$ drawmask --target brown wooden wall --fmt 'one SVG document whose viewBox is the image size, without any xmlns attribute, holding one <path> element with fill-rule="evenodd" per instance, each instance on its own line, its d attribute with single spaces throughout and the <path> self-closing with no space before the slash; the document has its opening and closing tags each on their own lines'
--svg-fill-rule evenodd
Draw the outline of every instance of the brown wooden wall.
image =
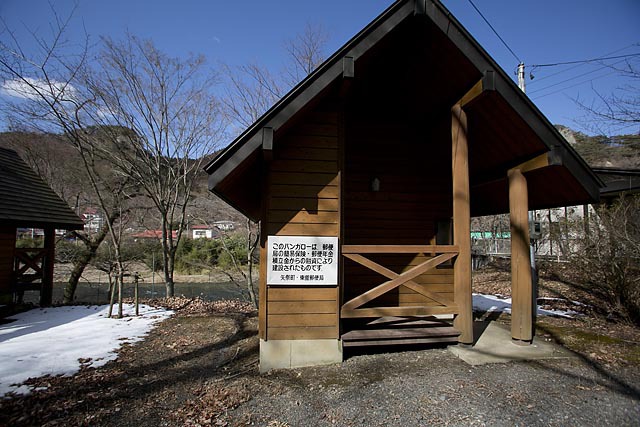
<svg viewBox="0 0 640 427">
<path fill-rule="evenodd" d="M 309 112 L 284 135 L 275 135 L 273 159 L 267 166 L 266 234 L 271 235 L 321 236 L 340 237 L 340 193 L 338 112 L 332 105 L 321 105 Z M 267 286 L 263 283 L 263 291 L 266 295 L 261 311 L 261 339 L 326 339 L 339 337 L 339 286 L 320 287 L 300 286 Z M 260 279 L 266 282 L 266 275 L 262 274 Z"/>
<path fill-rule="evenodd" d="M 423 128 L 391 113 L 374 119 L 369 115 L 363 116 L 355 110 L 347 122 L 344 177 L 345 182 L 344 205 L 344 244 L 355 245 L 421 245 L 436 244 L 437 222 L 447 222 L 451 217 L 452 202 L 450 141 L 441 124 L 432 125 L 425 121 Z M 344 261 L 344 302 L 389 279 L 351 261 Z M 432 305 L 436 303 L 402 286 L 369 303 L 370 306 L 381 306 Z M 451 269 L 441 268 L 424 274 L 413 281 L 423 284 L 431 291 L 445 294 L 453 300 L 453 274 Z M 398 273 L 408 270 L 425 258 L 412 255 L 379 255 L 374 260 Z M 374 178 L 380 181 L 379 191 L 373 191 L 371 185 Z M 364 105 L 358 111 L 366 111 Z M 450 241 L 439 241 L 441 245 Z"/>
<path fill-rule="evenodd" d="M 13 268 L 14 256 L 14 250 L 16 242 L 16 229 L 13 227 L 0 227 L 0 302 L 5 302 L 3 296 L 11 293 L 11 277 Z M 12 297 L 9 296 L 9 302 Z"/>
</svg>

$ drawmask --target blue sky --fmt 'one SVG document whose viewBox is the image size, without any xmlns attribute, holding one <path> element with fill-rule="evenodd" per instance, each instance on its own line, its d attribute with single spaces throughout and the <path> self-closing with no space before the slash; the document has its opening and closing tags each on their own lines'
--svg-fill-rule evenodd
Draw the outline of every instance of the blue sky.
<svg viewBox="0 0 640 427">
<path fill-rule="evenodd" d="M 301 32 L 307 23 L 321 24 L 330 34 L 327 55 L 337 49 L 391 4 L 391 0 L 260 1 L 256 0 L 232 1 L 161 0 L 151 1 L 119 0 L 100 1 L 80 0 L 69 35 L 73 38 L 81 37 L 84 28 L 95 41 L 101 34 L 117 38 L 126 31 L 153 40 L 163 50 L 172 55 L 183 55 L 188 52 L 203 53 L 214 68 L 220 61 L 230 64 L 242 64 L 253 61 L 267 65 L 274 71 L 282 67 L 286 59 L 283 47 L 284 40 Z M 529 66 L 625 54 L 640 53 L 640 0 L 541 0 L 526 2 L 487 0 L 473 0 L 476 5 L 520 59 Z M 533 69 L 535 80 L 527 80 L 527 93 L 552 122 L 578 127 L 575 122 L 583 114 L 571 99 L 578 97 L 588 102 L 594 97 L 594 89 L 605 94 L 627 83 L 598 63 L 588 65 L 548 67 Z M 472 7 L 468 0 L 443 0 L 444 4 L 511 76 L 519 62 L 502 44 Z M 9 27 L 18 30 L 17 35 L 30 49 L 30 37 L 23 31 L 25 27 L 45 36 L 52 17 L 48 2 L 41 0 L 0 0 L 0 14 Z M 75 2 L 71 0 L 58 0 L 53 3 L 61 16 L 66 16 Z M 635 64 L 640 65 L 640 57 L 634 57 Z M 639 132 L 632 128 L 626 132 Z"/>
</svg>

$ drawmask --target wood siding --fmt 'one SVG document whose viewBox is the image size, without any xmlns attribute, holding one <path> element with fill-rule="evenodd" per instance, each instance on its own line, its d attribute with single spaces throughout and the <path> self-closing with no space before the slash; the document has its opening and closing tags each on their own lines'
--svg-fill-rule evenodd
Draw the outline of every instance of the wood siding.
<svg viewBox="0 0 640 427">
<path fill-rule="evenodd" d="M 340 178 L 339 167 L 338 114 L 337 109 L 330 105 L 321 105 L 310 111 L 295 125 L 283 135 L 276 135 L 273 160 L 268 164 L 266 218 L 265 230 L 267 235 L 288 236 L 317 236 L 338 237 L 340 233 Z M 312 287 L 308 286 L 265 286 L 266 298 L 264 320 L 260 327 L 266 328 L 266 333 L 261 333 L 261 338 L 279 340 L 339 338 L 339 286 Z"/>
<path fill-rule="evenodd" d="M 422 245 L 435 244 L 436 224 L 440 221 L 448 221 L 451 217 L 452 192 L 451 187 L 450 140 L 439 127 L 424 126 L 424 135 L 391 114 L 373 120 L 356 112 L 351 116 L 347 130 L 347 143 L 345 152 L 344 245 Z M 344 261 L 344 302 L 349 300 L 383 282 L 388 279 L 350 261 Z M 367 304 L 367 306 L 393 306 L 440 305 L 403 286 L 396 289 Z M 453 299 L 453 273 L 451 269 L 438 268 L 427 272 L 413 280 L 427 287 L 429 291 L 440 293 L 449 299 Z M 407 255 L 365 256 L 398 273 L 405 271 L 425 260 L 423 256 L 419 256 Z M 372 180 L 379 179 L 379 191 L 373 191 Z M 445 245 L 451 242 L 437 242 Z"/>
</svg>

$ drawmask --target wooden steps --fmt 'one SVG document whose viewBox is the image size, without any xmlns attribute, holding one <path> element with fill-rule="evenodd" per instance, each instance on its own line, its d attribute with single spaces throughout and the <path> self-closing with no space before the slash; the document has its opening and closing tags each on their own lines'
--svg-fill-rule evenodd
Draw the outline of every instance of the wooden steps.
<svg viewBox="0 0 640 427">
<path fill-rule="evenodd" d="M 447 322 L 430 317 L 385 317 L 364 323 L 353 324 L 350 330 L 341 336 L 343 347 L 407 345 L 424 344 L 457 343 L 460 332 L 454 328 Z"/>
</svg>

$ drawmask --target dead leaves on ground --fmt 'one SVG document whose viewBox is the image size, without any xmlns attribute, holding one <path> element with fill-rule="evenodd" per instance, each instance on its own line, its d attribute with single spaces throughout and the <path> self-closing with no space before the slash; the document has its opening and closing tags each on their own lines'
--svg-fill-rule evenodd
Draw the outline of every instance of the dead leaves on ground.
<svg viewBox="0 0 640 427">
<path fill-rule="evenodd" d="M 184 406 L 173 412 L 170 416 L 171 420 L 177 425 L 181 425 L 189 427 L 212 426 L 225 426 L 229 425 L 227 418 L 228 411 L 234 409 L 244 402 L 248 401 L 251 396 L 247 385 L 243 382 L 239 382 L 225 387 L 218 384 L 213 384 L 200 387 L 194 390 L 195 398 L 187 401 Z"/>
<path fill-rule="evenodd" d="M 255 312 L 255 308 L 250 303 L 237 300 L 229 300 L 207 301 L 203 299 L 199 296 L 194 298 L 187 298 L 183 296 L 177 297 L 151 299 L 144 302 L 148 305 L 162 307 L 174 311 L 180 315 L 199 315 L 221 313 L 235 313 L 246 314 Z"/>
</svg>

